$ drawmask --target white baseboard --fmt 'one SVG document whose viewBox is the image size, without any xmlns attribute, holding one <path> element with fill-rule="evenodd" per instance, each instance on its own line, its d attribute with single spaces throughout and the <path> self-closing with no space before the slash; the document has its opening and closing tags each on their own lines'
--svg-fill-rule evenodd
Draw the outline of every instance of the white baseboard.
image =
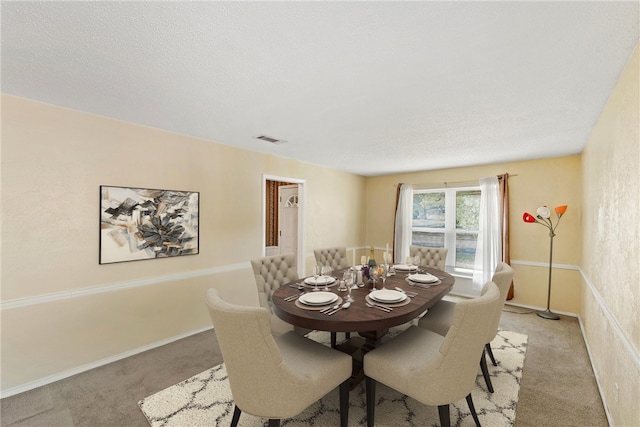
<svg viewBox="0 0 640 427">
<path fill-rule="evenodd" d="M 585 333 L 584 326 L 581 316 L 578 316 L 579 325 L 587 351 L 589 359 L 589 362 L 592 368 L 595 378 L 599 394 L 601 398 L 609 426 L 613 426 L 613 421 L 612 416 L 610 412 L 606 403 L 605 396 L 601 383 L 601 380 L 597 370 L 593 362 L 590 346 Z"/>
</svg>

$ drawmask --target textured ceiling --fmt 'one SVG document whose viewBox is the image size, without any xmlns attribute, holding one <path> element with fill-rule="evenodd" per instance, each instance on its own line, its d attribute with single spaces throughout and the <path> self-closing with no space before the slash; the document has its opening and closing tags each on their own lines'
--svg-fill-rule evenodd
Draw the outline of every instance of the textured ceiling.
<svg viewBox="0 0 640 427">
<path fill-rule="evenodd" d="M 599 115 L 637 41 L 639 33 L 639 1 L 623 2 L 156 2 L 2 2 L 1 84 L 5 93 L 231 145 L 365 175 L 377 175 L 576 154 L 581 152 Z M 286 144 L 274 145 L 254 138 L 261 134 L 286 140 Z"/>
</svg>

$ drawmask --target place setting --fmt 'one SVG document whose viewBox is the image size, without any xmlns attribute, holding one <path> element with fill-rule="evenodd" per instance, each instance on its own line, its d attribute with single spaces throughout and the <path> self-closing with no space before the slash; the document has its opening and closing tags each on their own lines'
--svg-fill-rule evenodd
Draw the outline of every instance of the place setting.
<svg viewBox="0 0 640 427">
<path fill-rule="evenodd" d="M 407 256 L 404 264 L 402 263 L 394 264 L 393 269 L 398 272 L 411 273 L 418 272 L 419 265 L 420 261 L 420 257 L 416 256 L 417 257 Z"/>
<path fill-rule="evenodd" d="M 419 271 L 418 270 L 418 266 L 417 265 L 409 264 L 394 264 L 393 267 L 396 272 L 410 273 Z"/>
<path fill-rule="evenodd" d="M 331 276 L 332 268 L 327 266 L 314 265 L 312 273 L 312 277 L 308 277 L 304 279 L 302 283 L 303 283 L 305 287 L 310 288 L 314 291 L 319 291 L 321 290 L 328 291 L 330 287 L 336 286 L 337 282 L 335 277 Z"/>
<path fill-rule="evenodd" d="M 313 310 L 321 312 L 331 312 L 332 310 L 336 310 L 340 308 L 343 300 L 340 296 L 332 292 L 320 291 L 315 292 L 309 292 L 301 294 L 295 301 L 295 305 L 299 308 L 307 310 Z"/>
<path fill-rule="evenodd" d="M 407 283 L 411 286 L 426 288 L 442 283 L 439 278 L 429 273 L 425 272 L 426 273 L 417 273 L 409 274 L 406 279 Z"/>
<path fill-rule="evenodd" d="M 411 300 L 407 293 L 396 290 L 386 289 L 382 289 L 378 290 L 374 290 L 365 296 L 365 300 L 368 305 L 376 308 L 380 308 L 386 311 L 392 311 L 393 307 L 397 307 L 407 305 Z"/>
</svg>

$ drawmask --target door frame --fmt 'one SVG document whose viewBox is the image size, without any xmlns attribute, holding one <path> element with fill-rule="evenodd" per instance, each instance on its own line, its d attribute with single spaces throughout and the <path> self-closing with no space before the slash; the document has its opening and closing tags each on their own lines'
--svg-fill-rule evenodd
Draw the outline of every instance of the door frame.
<svg viewBox="0 0 640 427">
<path fill-rule="evenodd" d="M 299 204 L 298 211 L 298 221 L 297 242 L 296 263 L 299 278 L 305 276 L 304 254 L 306 229 L 305 218 L 306 190 L 306 180 L 303 180 L 295 178 L 272 175 L 267 174 L 263 174 L 262 179 L 262 223 L 261 227 L 262 233 L 262 245 L 261 252 L 263 257 L 265 256 L 266 242 L 266 184 L 268 180 L 287 182 L 298 185 L 298 200 Z"/>
</svg>

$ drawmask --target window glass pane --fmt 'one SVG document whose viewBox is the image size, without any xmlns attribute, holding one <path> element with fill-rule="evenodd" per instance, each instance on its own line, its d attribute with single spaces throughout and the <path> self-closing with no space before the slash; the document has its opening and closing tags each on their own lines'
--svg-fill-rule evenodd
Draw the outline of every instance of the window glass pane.
<svg viewBox="0 0 640 427">
<path fill-rule="evenodd" d="M 456 257 L 455 266 L 459 268 L 474 268 L 475 262 L 475 255 L 477 244 L 477 234 L 467 233 L 456 233 Z"/>
<path fill-rule="evenodd" d="M 430 247 L 444 247 L 444 233 L 435 233 L 425 232 L 413 231 L 412 236 L 412 245 Z"/>
<path fill-rule="evenodd" d="M 445 192 L 436 192 L 434 193 L 414 193 L 413 200 L 413 227 L 444 228 L 445 226 Z"/>
<path fill-rule="evenodd" d="M 479 227 L 480 190 L 470 190 L 468 191 L 460 191 L 456 192 L 456 230 L 463 230 L 478 231 Z"/>
</svg>

